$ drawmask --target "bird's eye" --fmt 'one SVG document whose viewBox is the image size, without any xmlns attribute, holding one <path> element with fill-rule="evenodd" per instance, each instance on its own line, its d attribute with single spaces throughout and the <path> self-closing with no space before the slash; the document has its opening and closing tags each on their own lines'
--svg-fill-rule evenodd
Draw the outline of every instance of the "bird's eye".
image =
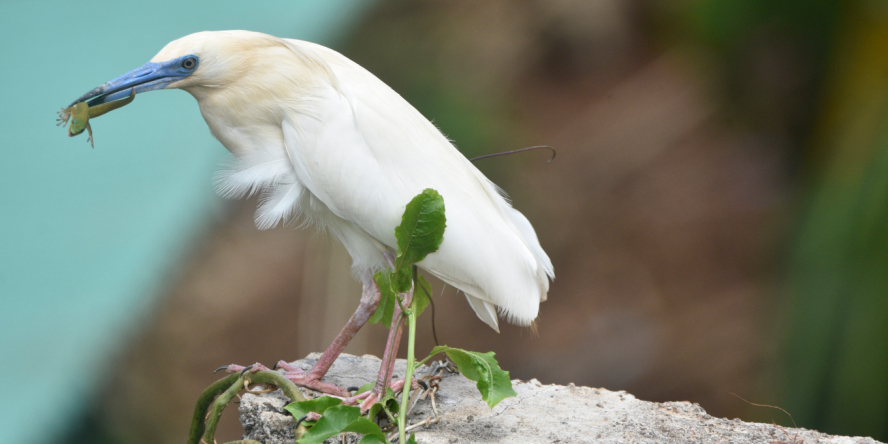
<svg viewBox="0 0 888 444">
<path fill-rule="evenodd" d="M 181 66 L 185 69 L 192 69 L 196 66 L 196 62 L 195 58 L 191 57 L 189 57 L 182 61 Z"/>
</svg>

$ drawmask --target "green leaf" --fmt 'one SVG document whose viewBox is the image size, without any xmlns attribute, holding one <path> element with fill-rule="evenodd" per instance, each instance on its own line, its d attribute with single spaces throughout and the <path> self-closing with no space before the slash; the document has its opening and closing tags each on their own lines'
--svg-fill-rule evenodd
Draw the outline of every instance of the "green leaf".
<svg viewBox="0 0 888 444">
<path fill-rule="evenodd" d="M 410 437 L 407 440 L 406 444 L 418 444 L 415 439 L 415 433 L 411 433 Z"/>
<path fill-rule="evenodd" d="M 314 444 L 321 443 L 331 437 L 344 432 L 351 432 L 365 435 L 360 443 L 385 443 L 385 435 L 375 423 L 361 416 L 359 407 L 340 405 L 333 405 L 320 412 L 324 415 L 317 422 L 298 442 L 305 444 Z"/>
<path fill-rule="evenodd" d="M 304 444 L 316 444 L 321 443 L 325 440 L 344 431 L 348 426 L 360 418 L 360 408 L 358 407 L 343 405 L 339 405 L 330 407 L 323 411 L 323 416 L 318 420 L 316 424 L 309 429 L 298 442 Z"/>
<path fill-rule="evenodd" d="M 431 285 L 426 281 L 422 275 L 417 273 L 417 288 L 414 292 L 412 305 L 417 317 L 421 315 L 425 308 L 429 305 L 431 292 Z"/>
<path fill-rule="evenodd" d="M 297 402 L 293 402 L 284 407 L 288 411 L 297 419 L 306 415 L 307 413 L 312 412 L 323 414 L 326 409 L 341 404 L 342 400 L 340 399 L 327 396 L 323 396 L 312 400 Z"/>
<path fill-rule="evenodd" d="M 397 269 L 392 274 L 392 285 L 394 289 L 401 293 L 409 291 L 413 283 L 412 274 L 412 266 L 407 266 Z"/>
<path fill-rule="evenodd" d="M 418 195 L 407 204 L 400 225 L 395 230 L 398 250 L 394 268 L 397 276 L 396 282 L 398 291 L 403 292 L 409 291 L 410 287 L 406 284 L 412 281 L 411 265 L 422 260 L 429 254 L 437 250 L 441 244 L 446 226 L 445 208 L 443 198 L 436 190 L 428 188 Z"/>
<path fill-rule="evenodd" d="M 491 408 L 507 397 L 518 395 L 512 388 L 509 372 L 502 370 L 495 359 L 493 352 L 483 353 L 473 352 L 446 346 L 437 346 L 431 351 L 430 356 L 440 353 L 446 353 L 454 362 L 465 377 L 477 382 L 477 387 L 482 396 Z"/>
<path fill-rule="evenodd" d="M 366 435 L 357 443 L 360 444 L 388 444 L 389 442 L 384 440 L 384 438 L 380 438 L 374 435 Z"/>
<path fill-rule="evenodd" d="M 384 408 L 384 404 L 380 402 L 377 402 L 372 405 L 368 411 L 368 418 L 376 419 L 377 417 L 383 409 Z"/>
<path fill-rule="evenodd" d="M 382 271 L 375 274 L 374 278 L 380 290 L 381 295 L 379 304 L 375 312 L 368 320 L 369 323 L 377 323 L 381 321 L 385 327 L 390 327 L 396 302 L 396 294 L 392 288 L 391 279 L 391 273 Z"/>
<path fill-rule="evenodd" d="M 372 405 L 368 413 L 369 413 L 367 417 L 372 419 L 377 417 L 377 416 L 384 408 L 391 413 L 397 413 L 399 409 L 399 405 L 391 388 L 387 388 L 385 394 L 382 399 Z"/>
<path fill-rule="evenodd" d="M 374 443 L 376 442 L 385 443 L 385 435 L 377 424 L 366 418 L 360 417 L 342 430 L 344 432 L 351 432 L 366 435 L 359 443 Z M 371 439 L 367 439 L 369 436 Z"/>
<path fill-rule="evenodd" d="M 359 387 L 359 389 L 354 393 L 357 395 L 371 390 L 375 384 L 375 382 L 370 382 Z"/>
<path fill-rule="evenodd" d="M 401 223 L 395 230 L 398 250 L 393 272 L 377 272 L 374 277 L 381 293 L 379 306 L 367 322 L 373 323 L 381 323 L 390 327 L 398 293 L 408 292 L 413 285 L 413 263 L 420 261 L 440 247 L 446 226 L 445 208 L 443 198 L 434 189 L 426 189 L 414 198 L 406 206 Z M 426 295 L 421 295 L 414 306 L 419 307 L 420 313 L 428 303 Z M 430 290 L 427 282 L 423 278 L 422 282 Z M 418 292 L 414 292 L 415 299 Z"/>
</svg>

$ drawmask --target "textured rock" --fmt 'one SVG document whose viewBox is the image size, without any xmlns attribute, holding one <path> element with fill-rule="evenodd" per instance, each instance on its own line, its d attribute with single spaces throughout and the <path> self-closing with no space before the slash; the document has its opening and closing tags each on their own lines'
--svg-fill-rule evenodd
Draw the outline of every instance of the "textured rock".
<svg viewBox="0 0 888 444">
<path fill-rule="evenodd" d="M 657 443 L 710 443 L 869 444 L 878 442 L 870 438 L 832 436 L 814 431 L 711 417 L 698 405 L 685 402 L 656 403 L 639 400 L 627 393 L 575 386 L 544 385 L 537 381 L 512 381 L 518 396 L 504 400 L 492 410 L 482 401 L 473 382 L 457 374 L 445 374 L 435 398 L 441 419 L 439 423 L 420 427 L 414 430 L 419 443 Z M 246 439 L 254 439 L 269 444 L 293 444 L 293 420 L 282 408 L 289 401 L 278 391 L 260 395 L 244 394 L 239 409 Z M 325 380 L 343 386 L 359 386 L 375 380 L 380 360 L 372 356 L 359 357 L 344 355 L 338 359 Z M 431 402 L 427 399 L 419 402 L 408 420 L 409 424 L 419 423 L 432 415 Z M 307 370 L 319 355 L 313 354 L 293 364 Z M 404 376 L 406 363 L 399 360 L 394 374 Z M 344 443 L 357 443 L 359 436 L 344 436 Z M 343 442 L 336 438 L 327 441 L 331 443 Z M 421 376 L 425 368 L 416 373 Z"/>
</svg>

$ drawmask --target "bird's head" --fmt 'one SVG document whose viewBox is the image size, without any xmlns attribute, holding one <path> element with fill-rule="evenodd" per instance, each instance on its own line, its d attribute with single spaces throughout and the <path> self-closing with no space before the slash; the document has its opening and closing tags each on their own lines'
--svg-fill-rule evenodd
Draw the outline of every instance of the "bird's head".
<svg viewBox="0 0 888 444">
<path fill-rule="evenodd" d="M 244 31 L 218 31 L 214 32 L 200 32 L 183 37 L 168 44 L 149 62 L 86 93 L 71 104 L 87 101 L 90 107 L 128 97 L 132 91 L 136 94 L 153 90 L 177 88 L 189 91 L 202 86 L 216 88 L 237 81 L 250 69 L 263 47 L 277 46 L 273 37 L 262 34 Z"/>
</svg>

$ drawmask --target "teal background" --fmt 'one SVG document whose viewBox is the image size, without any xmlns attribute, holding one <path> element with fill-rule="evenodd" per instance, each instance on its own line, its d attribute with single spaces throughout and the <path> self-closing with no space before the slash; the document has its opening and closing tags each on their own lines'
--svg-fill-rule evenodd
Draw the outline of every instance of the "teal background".
<svg viewBox="0 0 888 444">
<path fill-rule="evenodd" d="M 146 62 L 169 41 L 201 30 L 246 29 L 329 44 L 356 20 L 367 1 L 234 1 L 188 2 L 170 0 L 147 2 L 0 1 L 0 78 L 2 154 L 0 165 L 0 380 L 5 382 L 0 401 L 0 427 L 7 442 L 45 442 L 54 438 L 87 401 L 86 395 L 105 372 L 114 350 L 134 331 L 162 280 L 189 246 L 189 240 L 222 206 L 212 189 L 212 175 L 227 152 L 209 133 L 191 96 L 178 90 L 139 95 L 130 106 L 92 121 L 96 149 L 91 149 L 84 135 L 69 139 L 64 129 L 55 127 L 56 111 L 87 91 Z"/>
</svg>

